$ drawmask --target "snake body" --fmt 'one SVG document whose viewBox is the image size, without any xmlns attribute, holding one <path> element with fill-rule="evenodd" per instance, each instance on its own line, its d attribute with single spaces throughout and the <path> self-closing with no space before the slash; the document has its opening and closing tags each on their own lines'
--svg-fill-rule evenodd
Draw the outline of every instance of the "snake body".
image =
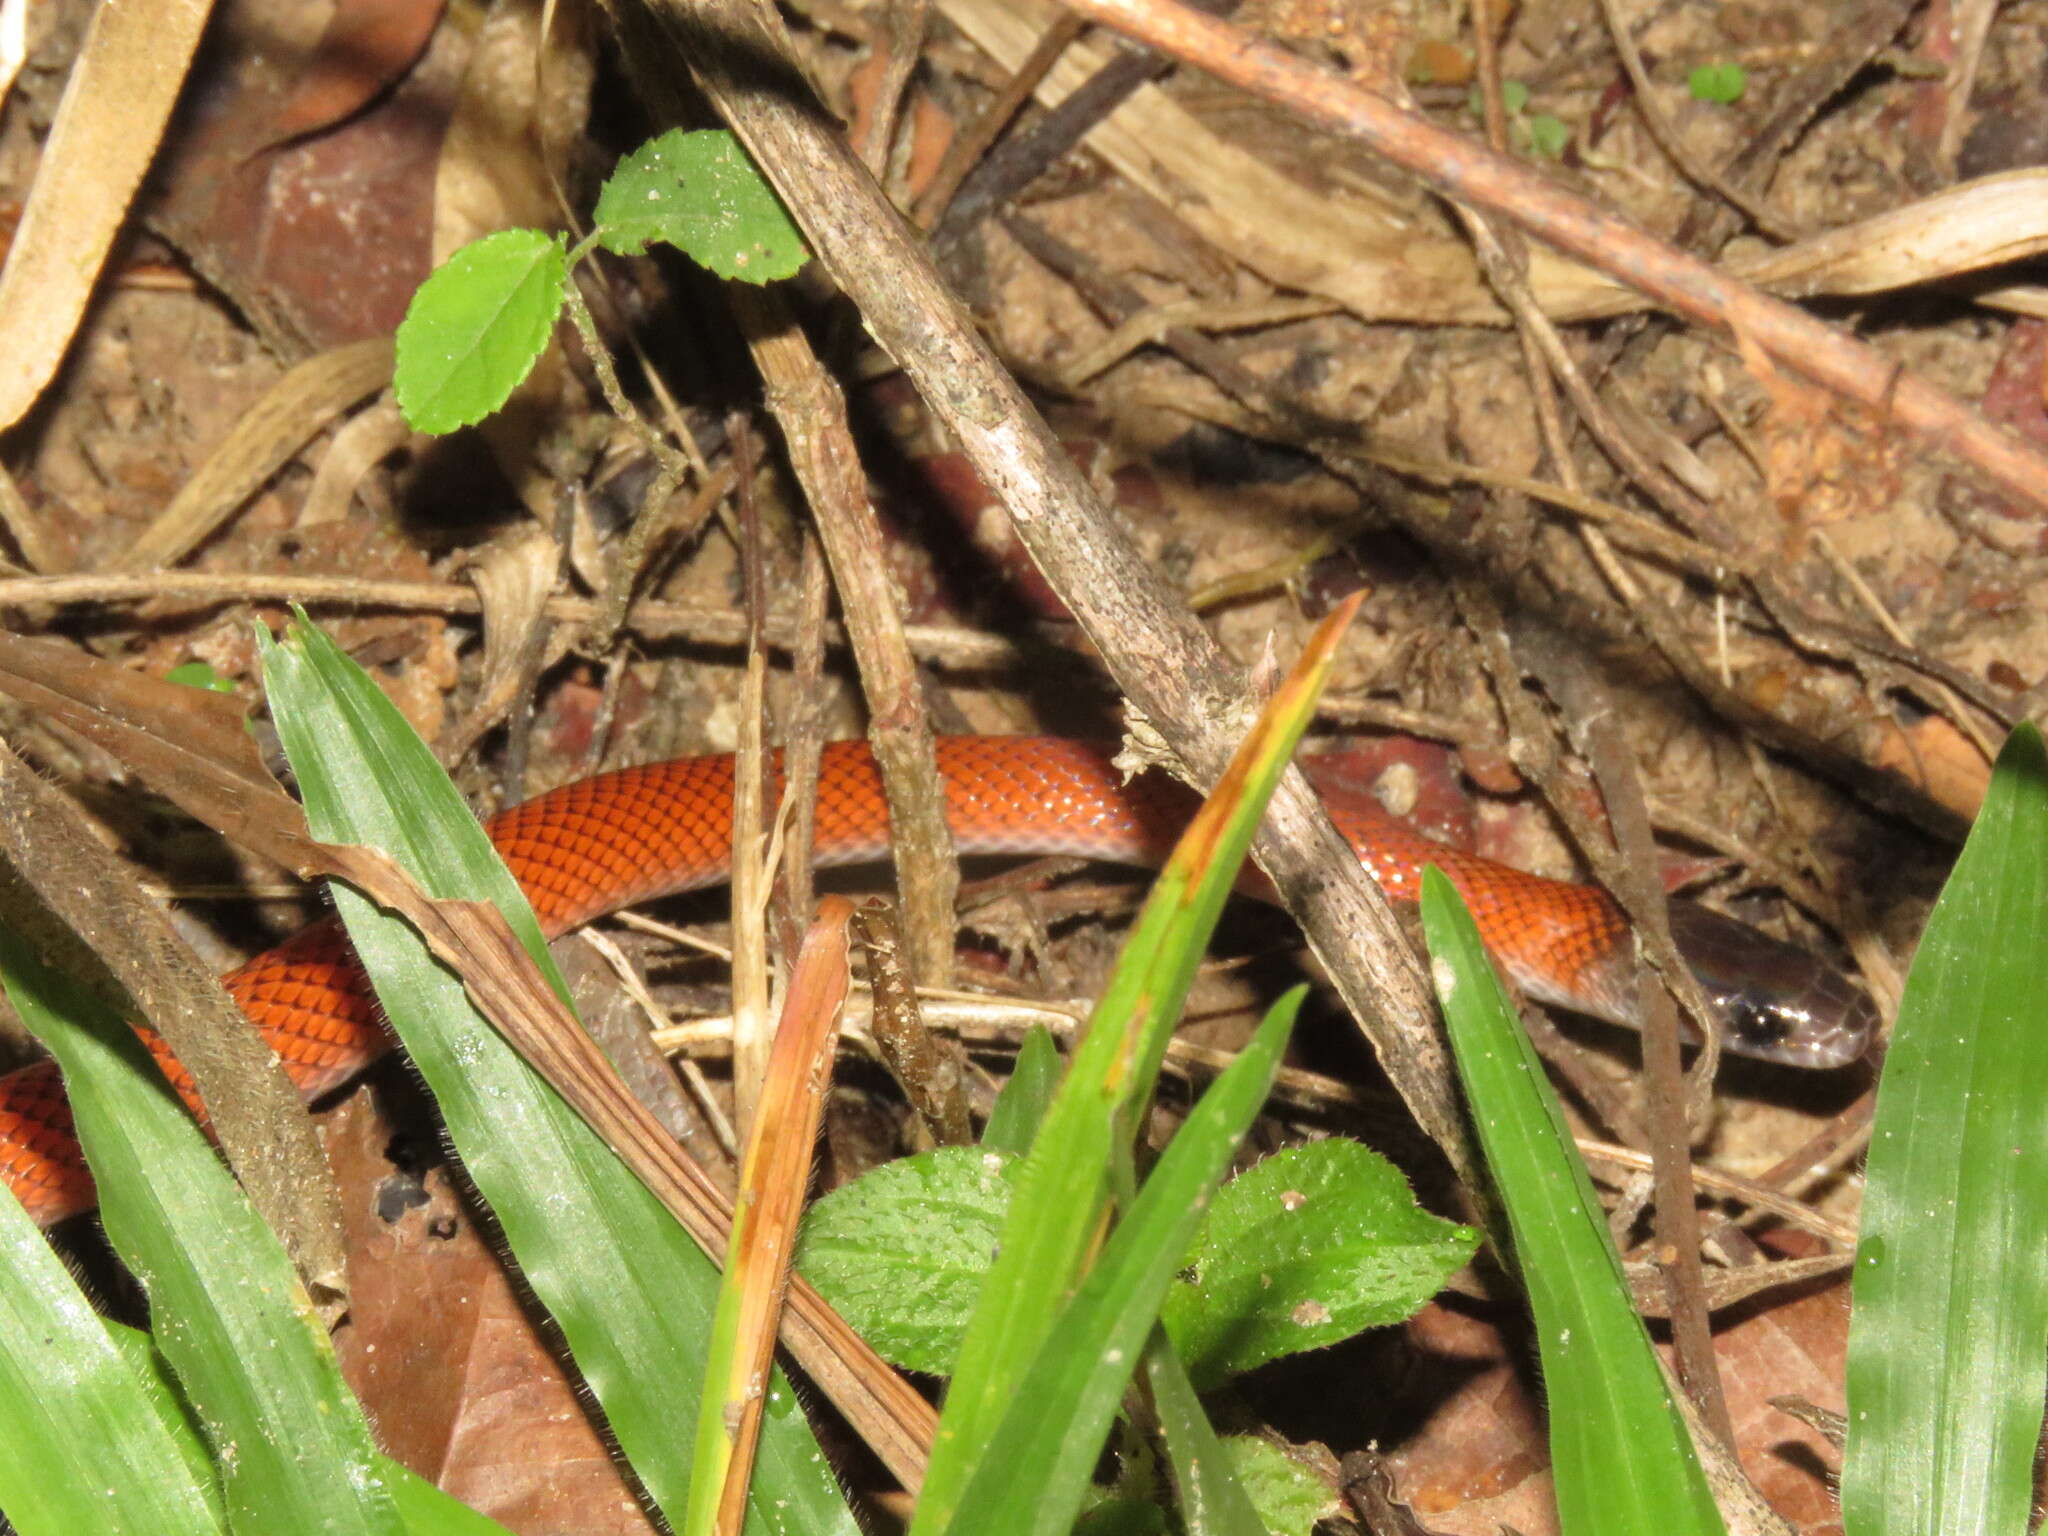
<svg viewBox="0 0 2048 1536">
<path fill-rule="evenodd" d="M 630 903 L 723 882 L 728 871 L 734 759 L 719 754 L 652 764 L 576 781 L 495 816 L 486 827 L 551 937 Z M 1496 962 L 1527 993 L 1595 1017 L 1632 1024 L 1632 939 L 1626 918 L 1599 889 L 1535 876 L 1434 842 L 1361 794 L 1331 796 L 1331 815 L 1390 899 L 1413 901 L 1426 863 L 1437 863 L 1460 889 Z M 1058 738 L 960 736 L 938 741 L 951 832 L 962 854 L 1069 854 L 1143 865 L 1162 861 L 1196 803 L 1188 790 L 1156 773 L 1126 783 L 1104 746 Z M 1681 903 L 1673 907 L 1679 942 L 1722 1010 L 1730 1049 L 1806 1066 L 1837 1066 L 1862 1054 L 1874 1019 L 1869 1004 L 1830 967 L 1732 921 Z M 277 1052 L 300 1090 L 311 1098 L 341 1085 L 389 1047 L 376 1007 L 337 921 L 316 923 L 223 978 L 225 986 Z M 93 1194 L 56 1068 L 45 1062 L 0 1077 L 0 1173 L 36 1219 L 46 1225 L 92 1206 Z M 877 768 L 864 742 L 837 742 L 825 748 L 819 782 L 814 853 L 820 867 L 870 861 L 888 851 L 888 815 Z M 190 1075 L 145 1033 L 174 1086 L 191 1099 Z"/>
</svg>

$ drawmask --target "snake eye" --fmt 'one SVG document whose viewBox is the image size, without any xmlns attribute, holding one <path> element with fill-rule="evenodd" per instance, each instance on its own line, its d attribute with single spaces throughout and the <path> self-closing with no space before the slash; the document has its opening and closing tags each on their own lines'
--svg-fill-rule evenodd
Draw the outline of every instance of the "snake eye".
<svg viewBox="0 0 2048 1536">
<path fill-rule="evenodd" d="M 1778 1046 L 1797 1033 L 1801 1019 L 1788 1016 L 1786 1010 L 1746 992 L 1736 992 L 1715 998 L 1723 1022 L 1731 1042 L 1750 1049 L 1767 1049 Z"/>
</svg>

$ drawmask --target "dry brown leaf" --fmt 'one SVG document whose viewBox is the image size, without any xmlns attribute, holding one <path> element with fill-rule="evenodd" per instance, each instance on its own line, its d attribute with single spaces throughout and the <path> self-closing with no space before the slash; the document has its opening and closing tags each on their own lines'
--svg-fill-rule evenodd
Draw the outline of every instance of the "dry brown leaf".
<svg viewBox="0 0 2048 1536">
<path fill-rule="evenodd" d="M 321 45 L 318 30 L 293 30 L 305 8 L 281 19 L 263 0 L 224 0 L 209 36 L 209 90 L 193 97 L 152 178 L 163 189 L 150 208 L 150 227 L 175 244 L 193 267 L 228 298 L 274 353 L 287 360 L 392 332 L 430 266 L 432 173 L 469 45 L 464 28 L 438 26 L 418 61 L 396 84 L 339 125 L 265 153 L 285 98 Z M 347 281 L 337 281 L 337 252 L 346 253 Z"/>
<path fill-rule="evenodd" d="M 1408 1341 L 1420 1358 L 1414 1375 L 1424 1393 L 1419 1431 L 1386 1458 L 1400 1496 L 1430 1528 L 1452 1536 L 1491 1536 L 1504 1524 L 1530 1536 L 1557 1531 L 1540 1402 L 1520 1348 L 1507 1346 L 1489 1321 L 1434 1303 L 1407 1325 Z M 1802 1536 L 1829 1536 L 1840 1528 L 1829 1479 L 1837 1460 L 1819 1435 L 1769 1403 L 1769 1398 L 1790 1392 L 1839 1409 L 1848 1302 L 1844 1285 L 1822 1282 L 1789 1301 L 1737 1307 L 1715 1332 L 1715 1348 L 1743 1467 L 1779 1517 Z M 1818 1246 L 1794 1234 L 1773 1234 L 1772 1246 L 1794 1256 L 1816 1254 Z"/>
<path fill-rule="evenodd" d="M 565 211 L 557 183 L 565 150 L 587 120 L 595 60 L 572 28 L 559 24 L 544 38 L 539 0 L 495 4 L 478 27 L 435 170 L 433 258 L 437 264 L 474 239 L 510 226 L 555 227 Z"/>
<path fill-rule="evenodd" d="M 321 458 L 301 506 L 297 529 L 344 521 L 357 493 L 378 463 L 412 442 L 413 435 L 394 399 L 386 395 L 338 427 Z"/>
<path fill-rule="evenodd" d="M 1788 298 L 1872 293 L 1909 287 L 1968 272 L 2023 261 L 2048 250 L 2048 170 L 2032 168 L 1981 177 L 1862 221 L 1732 264 L 1734 273 Z"/>
<path fill-rule="evenodd" d="M 552 538 L 538 526 L 528 522 L 485 548 L 465 569 L 481 600 L 485 641 L 483 676 L 475 699 L 456 729 L 439 746 L 444 760 L 457 761 L 510 711 L 540 666 L 547 632 L 545 609 L 560 570 L 560 554 Z"/>
<path fill-rule="evenodd" d="M 1878 767 L 1895 772 L 1965 819 L 1974 819 L 1988 785 L 1991 770 L 1980 749 L 1943 716 L 1929 715 L 1908 726 L 1886 724 L 1877 740 L 1873 760 Z"/>
<path fill-rule="evenodd" d="M 21 420 L 54 374 L 71 341 L 112 244 L 164 130 L 211 8 L 211 0 L 161 0 L 153 5 L 107 4 L 97 7 L 82 51 L 72 73 L 0 280 L 0 429 Z"/>
</svg>

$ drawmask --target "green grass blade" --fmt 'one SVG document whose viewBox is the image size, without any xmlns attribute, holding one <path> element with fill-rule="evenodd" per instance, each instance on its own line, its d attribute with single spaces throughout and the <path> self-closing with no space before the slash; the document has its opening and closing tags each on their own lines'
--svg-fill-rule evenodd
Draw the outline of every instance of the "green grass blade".
<svg viewBox="0 0 2048 1536">
<path fill-rule="evenodd" d="M 1263 1105 L 1306 989 L 1296 987 L 1272 1007 L 1251 1042 L 1202 1097 L 1162 1156 L 1030 1369 L 966 1491 L 960 1528 L 982 1536 L 1065 1536 L 1079 1513 L 1117 1408 L 1156 1320 L 1161 1303 L 1238 1144 Z"/>
<path fill-rule="evenodd" d="M 1506 1208 L 1519 1271 L 1530 1298 L 1539 1343 L 1561 1530 L 1630 1536 L 1718 1536 L 1725 1529 L 1642 1322 L 1634 1310 L 1602 1211 L 1537 1056 L 1520 1026 L 1460 896 L 1433 865 L 1425 873 L 1421 914 L 1436 986 L 1487 1164 Z"/>
<path fill-rule="evenodd" d="M 1022 1156 L 1028 1153 L 1058 1086 L 1061 1065 L 1058 1049 L 1049 1030 L 1039 1024 L 1025 1034 L 1014 1062 L 1012 1074 L 997 1097 L 979 1144 L 986 1151 Z"/>
<path fill-rule="evenodd" d="M 1149 1098 L 1173 1025 L 1264 809 L 1311 715 L 1338 638 L 1356 606 L 1353 602 L 1325 621 L 1235 757 L 1225 780 L 1195 819 L 1157 880 L 1019 1173 L 1001 1244 L 961 1346 L 910 1536 L 935 1536 L 949 1527 L 978 1460 L 1014 1401 L 1023 1376 L 1079 1282 L 1108 1217 L 1112 1178 L 1120 1147 L 1127 1149 Z"/>
<path fill-rule="evenodd" d="M 1144 1367 L 1175 1481 L 1181 1524 L 1187 1536 L 1268 1536 L 1250 1497 L 1233 1472 L 1231 1460 L 1202 1407 L 1199 1396 L 1175 1346 L 1162 1328 L 1153 1330 L 1145 1348 Z"/>
<path fill-rule="evenodd" d="M 225 1528 L 213 1502 L 210 1467 L 192 1465 L 156 1410 L 157 1385 L 140 1374 L 113 1341 L 40 1230 L 12 1196 L 0 1195 L 0 1418 L 9 1428 L 0 1438 L 0 1507 L 20 1536 L 68 1536 L 84 1530 L 119 1536 L 215 1535 Z"/>
<path fill-rule="evenodd" d="M 2022 1533 L 2029 1528 L 2048 1350 L 2048 1036 L 2042 1014 L 2048 991 L 2048 761 L 2037 729 L 2023 723 L 2005 745 L 1974 828 L 1930 918 L 1907 983 L 1877 1099 L 1854 1278 L 1847 1383 L 1849 1419 L 1842 1483 L 1843 1524 L 1851 1536 L 1887 1533 Z"/>
<path fill-rule="evenodd" d="M 669 1214 L 534 1072 L 474 1012 L 460 984 L 430 957 L 411 929 L 348 890 L 336 889 L 336 904 L 396 1029 L 435 1096 L 471 1178 L 492 1208 L 526 1279 L 554 1319 L 633 1468 L 662 1509 L 679 1514 L 687 1505 L 690 1438 L 676 1412 L 701 1382 L 718 1272 Z M 298 775 L 315 835 L 336 842 L 373 844 L 394 855 L 434 895 L 492 899 L 560 993 L 563 989 L 526 900 L 431 753 L 372 682 L 322 634 L 301 618 L 287 644 L 263 643 L 265 675 L 281 736 Z M 857 1529 L 786 1381 L 776 1373 L 750 1501 L 749 1529 L 806 1536 Z"/>
<path fill-rule="evenodd" d="M 387 1458 L 383 1467 L 395 1503 L 406 1524 L 408 1536 L 510 1536 L 508 1529 L 445 1493 L 403 1465 Z"/>
<path fill-rule="evenodd" d="M 217 1450 L 229 1520 L 238 1529 L 394 1534 L 403 1529 L 382 1482 L 369 1427 L 342 1379 L 324 1330 L 278 1242 L 254 1213 L 129 1026 L 89 994 L 41 966 L 18 937 L 0 930 L 0 965 L 9 999 L 61 1065 L 81 1142 L 99 1184 L 102 1218 L 111 1242 L 148 1291 L 156 1339 Z"/>
</svg>

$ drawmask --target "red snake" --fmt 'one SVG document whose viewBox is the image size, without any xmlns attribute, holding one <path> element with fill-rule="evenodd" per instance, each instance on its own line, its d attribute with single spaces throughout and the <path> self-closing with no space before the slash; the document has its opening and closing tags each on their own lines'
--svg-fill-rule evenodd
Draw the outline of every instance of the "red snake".
<svg viewBox="0 0 2048 1536">
<path fill-rule="evenodd" d="M 633 768 L 574 782 L 493 817 L 487 829 L 551 937 L 630 903 L 722 882 L 729 860 L 733 763 L 729 756 L 704 756 Z M 1600 889 L 1537 877 L 1431 841 L 1362 794 L 1325 794 L 1337 824 L 1391 899 L 1414 900 L 1424 865 L 1434 861 L 1458 884 L 1497 963 L 1527 993 L 1593 1016 L 1632 1024 L 1632 943 L 1627 920 Z M 1188 790 L 1154 772 L 1127 784 L 1102 746 L 1053 738 L 969 736 L 940 739 L 937 752 L 953 835 L 962 854 L 1071 854 L 1147 865 L 1162 860 L 1195 804 Z M 1870 1004 L 1822 962 L 1702 908 L 1674 902 L 1674 928 L 1722 1014 L 1728 1048 L 1796 1065 L 1836 1067 L 1861 1056 L 1875 1020 Z M 308 1098 L 334 1089 L 387 1049 L 388 1038 L 337 921 L 319 922 L 225 977 L 223 984 L 268 1040 Z M 0 1078 L 0 1172 L 33 1216 L 46 1225 L 92 1206 L 94 1197 L 55 1066 L 41 1062 Z M 869 862 L 887 850 L 888 821 L 878 773 L 865 744 L 839 741 L 824 749 L 813 846 L 819 866 Z M 190 1076 L 145 1032 L 172 1082 L 191 1100 Z"/>
</svg>

